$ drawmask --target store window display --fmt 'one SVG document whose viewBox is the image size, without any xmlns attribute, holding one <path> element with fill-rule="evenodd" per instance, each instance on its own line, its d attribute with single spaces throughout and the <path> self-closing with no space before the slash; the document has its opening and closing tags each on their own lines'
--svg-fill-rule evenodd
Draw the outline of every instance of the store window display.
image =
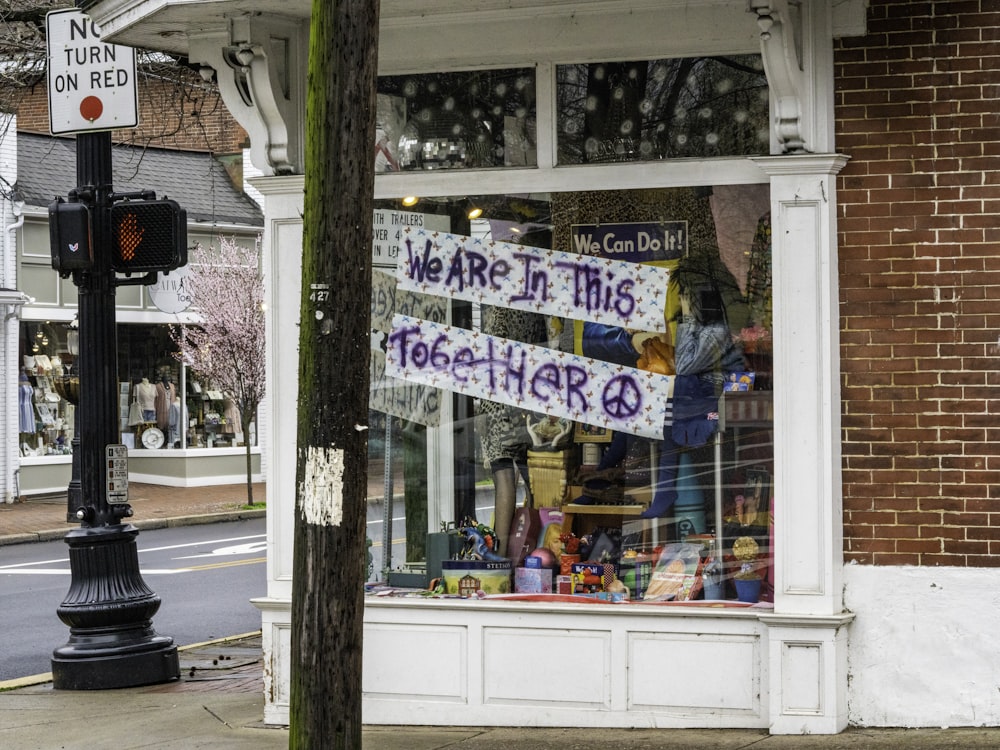
<svg viewBox="0 0 1000 750">
<path fill-rule="evenodd" d="M 523 568 L 537 558 L 555 562 L 550 581 L 539 590 L 559 593 L 559 576 L 567 577 L 565 594 L 607 594 L 614 579 L 634 598 L 681 600 L 705 597 L 706 570 L 712 573 L 710 597 L 736 601 L 735 573 L 767 578 L 773 491 L 773 437 L 770 413 L 770 303 L 769 199 L 766 185 L 708 187 L 569 192 L 527 196 L 474 196 L 474 202 L 486 208 L 482 221 L 464 230 L 466 237 L 439 234 L 423 249 L 438 256 L 400 253 L 410 277 L 421 274 L 422 293 L 473 299 L 472 330 L 422 328 L 417 320 L 388 334 L 389 361 L 408 353 L 408 376 L 420 383 L 423 345 L 438 387 L 478 398 L 477 432 L 498 536 L 510 535 L 509 510 L 521 482 L 530 503 L 531 478 L 524 455 L 548 449 L 548 437 L 564 440 L 559 462 L 548 462 L 544 505 L 534 502 L 539 519 Z M 598 388 L 573 390 L 572 373 L 598 371 L 658 384 L 652 398 L 663 405 L 658 430 L 641 425 L 642 412 L 613 428 L 593 415 L 622 406 Z M 620 309 L 647 306 L 656 298 L 660 317 L 657 326 L 616 325 L 601 317 L 617 298 Z M 467 198 L 421 198 L 421 211 L 455 216 L 454 208 Z M 635 294 L 604 280 L 643 267 L 659 269 L 656 273 L 635 272 Z M 511 293 L 500 280 L 517 275 L 519 268 L 543 269 Z M 666 581 L 646 597 L 643 582 L 659 570 Z M 733 549 L 749 550 L 748 538 L 756 545 L 753 560 L 738 560 Z M 548 574 L 517 572 L 513 576 L 536 582 Z M 497 545 L 507 559 L 515 557 L 506 539 Z M 663 283 L 662 291 L 644 286 L 646 277 Z"/>
<path fill-rule="evenodd" d="M 123 443 L 137 449 L 234 447 L 243 440 L 238 411 L 232 406 L 227 412 L 225 396 L 200 382 L 172 358 L 174 348 L 167 333 L 167 326 L 120 324 L 117 328 L 119 363 L 119 415 Z M 19 442 L 20 454 L 28 458 L 71 454 L 74 431 L 75 407 L 68 392 L 75 377 L 75 365 L 78 342 L 75 327 L 70 323 L 22 321 L 20 341 L 21 367 L 17 381 Z M 216 436 L 226 430 L 230 431 L 220 441 Z M 186 381 L 186 395 L 179 387 Z"/>
<path fill-rule="evenodd" d="M 760 55 L 739 55 L 570 64 L 557 66 L 558 130 L 558 159 L 560 164 L 606 163 L 648 161 L 663 159 L 761 154 L 768 152 L 768 87 Z"/>
<path fill-rule="evenodd" d="M 478 405 L 477 429 L 481 441 L 485 463 L 491 473 L 495 492 L 494 507 L 494 528 L 499 539 L 499 554 L 508 555 L 508 542 L 515 509 L 519 482 L 523 482 L 526 505 L 530 507 L 533 503 L 528 473 L 527 456 L 533 441 L 528 429 L 528 413 L 513 406 L 482 399 Z M 498 307 L 487 307 L 482 314 L 482 330 L 488 334 L 528 343 L 543 343 L 547 337 L 544 317 L 533 313 Z"/>
<path fill-rule="evenodd" d="M 75 351 L 71 352 L 67 344 L 67 328 L 60 324 L 48 322 L 40 323 L 21 323 L 21 366 L 17 382 L 18 404 L 19 452 L 22 457 L 58 456 L 70 453 L 74 426 L 75 406 L 64 398 L 66 380 L 72 373 Z"/>
<path fill-rule="evenodd" d="M 144 376 L 135 387 L 136 401 L 138 403 L 141 416 L 143 422 L 152 422 L 156 420 L 157 387 L 146 378 Z"/>
</svg>

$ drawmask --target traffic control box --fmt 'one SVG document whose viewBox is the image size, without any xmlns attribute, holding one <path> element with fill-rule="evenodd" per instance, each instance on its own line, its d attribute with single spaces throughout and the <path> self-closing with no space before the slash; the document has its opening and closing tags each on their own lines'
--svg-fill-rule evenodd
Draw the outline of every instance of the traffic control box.
<svg viewBox="0 0 1000 750">
<path fill-rule="evenodd" d="M 63 198 L 58 198 L 48 206 L 49 218 L 50 246 L 52 267 L 63 276 L 68 276 L 71 271 L 90 269 L 93 265 L 93 256 L 90 211 L 86 204 L 75 202 L 66 202 Z"/>
</svg>

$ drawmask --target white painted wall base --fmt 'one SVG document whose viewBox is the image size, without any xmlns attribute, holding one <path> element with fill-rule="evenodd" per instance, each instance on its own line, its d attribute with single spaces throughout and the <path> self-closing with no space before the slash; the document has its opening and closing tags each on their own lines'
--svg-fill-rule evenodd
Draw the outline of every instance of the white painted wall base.
<svg viewBox="0 0 1000 750">
<path fill-rule="evenodd" d="M 939 567 L 933 568 L 845 565 L 844 573 L 846 605 L 857 614 L 849 636 L 850 691 L 848 700 L 849 722 L 856 726 L 890 726 L 911 727 L 1000 726 L 1000 652 L 997 647 L 997 624 L 1000 620 L 1000 569 Z"/>
<path fill-rule="evenodd" d="M 846 603 L 855 620 L 845 628 L 846 618 L 791 619 L 771 613 L 709 614 L 696 610 L 640 616 L 630 612 L 580 616 L 553 609 L 540 613 L 534 605 L 493 607 L 486 603 L 374 602 L 365 613 L 365 721 L 369 723 L 483 725 L 528 724 L 547 726 L 766 727 L 774 734 L 837 732 L 847 725 L 875 727 L 1000 726 L 1000 664 L 993 632 L 1000 616 L 1000 569 L 877 567 L 849 564 L 843 567 Z M 267 724 L 285 724 L 288 718 L 287 675 L 280 672 L 290 664 L 290 603 L 286 600 L 256 600 L 263 613 Z"/>
<path fill-rule="evenodd" d="M 776 733 L 837 733 L 847 726 L 841 686 L 847 679 L 832 666 L 846 663 L 844 627 L 851 618 L 780 618 L 770 627 L 768 610 L 624 605 L 620 606 L 481 601 L 374 599 L 366 604 L 364 633 L 363 720 L 367 724 L 409 725 L 690 728 L 769 728 Z M 265 663 L 265 722 L 287 724 L 290 657 L 290 602 L 271 598 L 253 601 L 262 610 Z M 775 682 L 786 687 L 784 715 L 768 702 Z"/>
</svg>

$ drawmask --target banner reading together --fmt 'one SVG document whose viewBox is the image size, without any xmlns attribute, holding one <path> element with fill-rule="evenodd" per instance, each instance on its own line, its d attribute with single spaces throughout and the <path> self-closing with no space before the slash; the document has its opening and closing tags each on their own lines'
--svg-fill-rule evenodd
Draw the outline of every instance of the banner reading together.
<svg viewBox="0 0 1000 750">
<path fill-rule="evenodd" d="M 652 438 L 661 438 L 671 377 L 437 323 L 396 315 L 387 344 L 385 375 L 442 388 L 588 424 Z"/>
</svg>

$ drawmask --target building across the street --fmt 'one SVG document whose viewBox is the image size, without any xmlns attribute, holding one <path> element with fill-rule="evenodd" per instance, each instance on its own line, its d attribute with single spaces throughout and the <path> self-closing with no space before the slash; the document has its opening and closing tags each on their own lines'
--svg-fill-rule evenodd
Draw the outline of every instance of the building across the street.
<svg viewBox="0 0 1000 750">
<path fill-rule="evenodd" d="M 77 329 L 77 289 L 70 279 L 63 279 L 52 269 L 48 206 L 54 199 L 76 188 L 76 140 L 29 132 L 18 132 L 14 116 L 2 142 L 13 158 L 7 163 L 14 171 L 12 200 L 6 202 L 5 264 L 21 296 L 16 315 L 6 317 L 7 355 L 3 374 L 8 431 L 19 438 L 7 441 L 6 493 L 24 496 L 65 492 L 70 479 L 75 406 L 62 384 L 72 375 L 80 344 Z M 245 440 L 253 445 L 255 472 L 261 472 L 256 422 L 251 435 L 243 435 L 231 403 L 209 383 L 204 383 L 172 354 L 177 350 L 169 335 L 169 327 L 198 322 L 183 289 L 186 277 L 197 270 L 184 268 L 165 275 L 153 286 L 120 286 L 116 292 L 119 398 L 122 440 L 129 448 L 132 480 L 179 486 L 243 482 L 246 477 Z M 119 144 L 113 150 L 115 191 L 124 193 L 145 190 L 181 201 L 187 213 L 189 245 L 217 245 L 223 235 L 251 245 L 258 241 L 262 222 L 261 210 L 234 181 L 223 160 L 208 152 Z M 141 400 L 141 419 L 136 419 L 132 404 Z"/>
</svg>

